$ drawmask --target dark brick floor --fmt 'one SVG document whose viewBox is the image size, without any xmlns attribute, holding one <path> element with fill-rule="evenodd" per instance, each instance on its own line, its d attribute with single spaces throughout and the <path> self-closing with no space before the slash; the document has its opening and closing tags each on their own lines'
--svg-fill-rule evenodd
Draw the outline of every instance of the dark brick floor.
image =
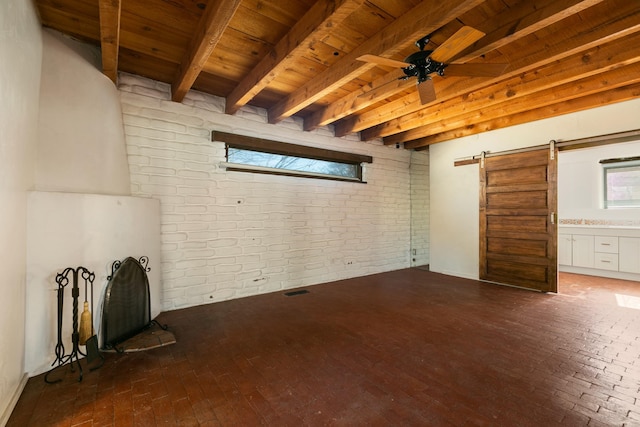
<svg viewBox="0 0 640 427">
<path fill-rule="evenodd" d="M 621 306 L 617 302 L 627 298 L 627 305 L 640 301 L 640 283 L 562 274 L 559 295 L 549 295 L 444 276 L 415 269 L 400 271 L 309 287 L 309 293 L 290 297 L 277 293 L 163 313 L 159 320 L 168 324 L 179 342 L 174 345 L 140 353 L 108 354 L 104 367 L 86 374 L 80 384 L 65 366 L 66 379 L 60 384 L 46 385 L 41 375 L 30 379 L 9 422 L 8 426 L 144 426 L 166 425 L 283 426 L 322 425 L 535 426 L 640 426 L 640 309 Z"/>
</svg>

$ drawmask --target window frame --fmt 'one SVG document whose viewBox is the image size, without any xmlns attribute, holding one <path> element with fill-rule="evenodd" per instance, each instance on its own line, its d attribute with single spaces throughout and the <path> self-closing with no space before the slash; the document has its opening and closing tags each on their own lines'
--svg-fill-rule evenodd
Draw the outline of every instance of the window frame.
<svg viewBox="0 0 640 427">
<path fill-rule="evenodd" d="M 320 148 L 282 142 L 216 131 L 212 131 L 212 141 L 225 142 L 225 159 L 228 160 L 229 148 L 245 150 L 317 160 L 348 164 L 356 166 L 356 177 L 341 177 L 337 175 L 298 171 L 228 162 L 224 162 L 220 165 L 231 171 L 247 172 L 298 177 L 322 179 L 361 183 L 365 183 L 362 163 L 373 163 L 373 158 L 369 156 Z"/>
<path fill-rule="evenodd" d="M 640 209 L 640 201 L 634 203 L 627 206 L 621 206 L 611 205 L 608 196 L 608 177 L 610 172 L 621 169 L 631 167 L 640 166 L 640 156 L 635 157 L 604 159 L 599 162 L 602 166 L 602 172 L 603 194 L 602 200 L 604 209 Z"/>
</svg>

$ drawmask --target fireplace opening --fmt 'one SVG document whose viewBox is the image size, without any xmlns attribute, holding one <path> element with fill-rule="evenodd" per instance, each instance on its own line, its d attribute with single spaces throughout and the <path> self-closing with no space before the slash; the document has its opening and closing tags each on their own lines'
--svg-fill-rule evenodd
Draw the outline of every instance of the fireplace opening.
<svg viewBox="0 0 640 427">
<path fill-rule="evenodd" d="M 109 282 L 106 288 L 103 306 L 102 321 L 103 348 L 107 350 L 116 349 L 118 345 L 153 325 L 151 318 L 149 281 L 146 273 L 149 271 L 147 257 L 142 257 L 138 260 L 128 256 L 123 262 L 115 261 L 112 266 L 112 273 L 108 278 Z"/>
</svg>

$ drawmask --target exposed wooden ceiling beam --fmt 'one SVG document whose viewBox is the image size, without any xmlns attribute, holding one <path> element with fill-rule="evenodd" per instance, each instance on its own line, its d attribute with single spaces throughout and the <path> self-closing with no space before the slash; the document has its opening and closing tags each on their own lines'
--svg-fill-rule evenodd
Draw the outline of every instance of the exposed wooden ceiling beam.
<svg viewBox="0 0 640 427">
<path fill-rule="evenodd" d="M 416 83 L 412 80 L 398 80 L 404 74 L 399 71 L 393 71 L 381 77 L 361 88 L 361 89 L 350 94 L 309 116 L 304 121 L 304 130 L 309 131 L 327 125 L 376 103 L 394 94 L 407 89 L 415 87 Z"/>
<path fill-rule="evenodd" d="M 270 123 L 276 123 L 310 105 L 343 84 L 372 68 L 373 64 L 361 62 L 356 59 L 364 54 L 385 55 L 392 56 L 417 39 L 439 28 L 474 7 L 483 2 L 483 0 L 453 0 L 446 2 L 438 0 L 425 0 L 378 33 L 343 57 L 331 67 L 298 89 L 269 109 L 268 114 Z"/>
<path fill-rule="evenodd" d="M 396 129 L 403 126 L 408 130 L 385 137 L 385 144 L 393 144 L 406 142 L 440 132 L 445 128 L 461 126 L 466 122 L 471 123 L 476 115 L 485 116 L 489 108 L 504 102 L 514 102 L 518 99 L 534 93 L 632 64 L 640 61 L 640 32 L 616 42 L 612 42 L 574 55 L 532 71 L 518 75 L 495 85 L 475 91 L 467 96 L 456 97 L 401 118 L 392 120 L 384 125 Z M 447 112 L 446 120 L 441 118 L 443 110 Z"/>
<path fill-rule="evenodd" d="M 190 79 L 194 88 L 227 99 L 229 113 L 244 105 L 268 109 L 272 120 L 279 105 L 303 118 L 306 131 L 333 123 L 336 136 L 359 131 L 361 139 L 383 138 L 385 144 L 405 143 L 408 148 L 418 140 L 438 141 L 449 136 L 502 125 L 496 115 L 506 116 L 505 124 L 528 114 L 520 109 L 544 109 L 549 102 L 559 105 L 575 97 L 588 99 L 590 93 L 602 90 L 603 96 L 637 77 L 627 74 L 633 61 L 640 63 L 640 9 L 637 3 L 621 0 L 485 0 L 449 20 L 443 18 L 451 5 L 439 0 L 311 0 L 304 3 L 280 1 L 243 0 L 230 17 L 209 18 L 208 22 L 223 22 L 224 30 L 211 55 Z M 179 63 L 185 80 L 192 64 L 198 66 L 199 47 L 206 45 L 206 15 L 227 3 L 220 0 L 163 0 L 154 8 L 145 7 L 141 2 L 117 0 L 35 0 L 43 25 L 89 43 L 103 46 L 104 73 L 115 81 L 122 70 L 171 84 L 177 90 Z M 428 49 L 445 44 L 445 40 L 466 25 L 487 34 L 462 51 L 449 58 L 445 76 L 433 76 L 437 98 L 423 105 L 413 87 L 415 80 L 395 80 L 402 74 L 400 58 L 414 50 L 412 43 L 434 29 Z M 485 67 L 489 65 L 509 64 L 502 76 L 454 75 L 453 65 Z M 364 72 L 371 67 L 352 58 L 361 52 L 394 61 L 394 65 Z M 453 0 L 456 7 L 470 6 L 465 0 Z M 343 60 L 354 51 L 350 60 Z"/>
<path fill-rule="evenodd" d="M 476 134 L 487 131 L 499 129 L 511 126 L 562 115 L 633 99 L 640 98 L 640 83 L 630 85 L 617 88 L 604 92 L 599 92 L 585 96 L 525 111 L 478 123 L 471 127 L 454 129 L 449 131 L 405 143 L 405 149 L 421 149 L 433 144 Z"/>
<path fill-rule="evenodd" d="M 578 12 L 604 0 L 537 0 L 532 4 L 528 2 L 519 4 L 498 15 L 498 19 L 486 21 L 480 29 L 488 34 L 465 51 L 466 55 L 453 61 L 459 63 L 478 57 L 492 50 L 530 34 L 567 16 Z M 325 125 L 343 118 L 348 114 L 334 114 L 339 106 L 330 105 L 313 115 L 316 121 Z M 366 127 L 357 127 L 353 130 L 345 129 L 345 123 L 338 126 L 338 132 L 335 136 L 342 136 L 355 131 L 366 129 Z M 413 105 L 416 110 L 420 110 L 423 106 L 416 97 L 401 105 L 405 115 L 407 112 L 404 107 L 407 102 Z M 314 119 L 309 118 L 309 129 L 313 128 Z M 372 139 L 383 135 L 374 135 L 366 139 Z M 377 117 L 376 123 L 381 122 L 381 116 Z M 352 110 L 349 114 L 353 114 L 359 110 Z"/>
<path fill-rule="evenodd" d="M 538 0 L 531 2 L 520 2 L 513 8 L 498 14 L 494 19 L 486 21 L 478 28 L 487 34 L 479 40 L 454 59 L 451 63 L 463 63 L 506 45 L 582 11 L 599 3 L 604 0 Z"/>
<path fill-rule="evenodd" d="M 544 33 L 535 45 L 529 45 L 523 42 L 511 44 L 503 49 L 510 60 L 510 65 L 506 73 L 499 77 L 484 79 L 436 78 L 436 89 L 439 102 L 474 91 L 524 72 L 530 71 L 565 57 L 625 36 L 640 31 L 640 11 L 637 6 L 623 0 L 613 0 L 614 6 L 606 5 L 613 10 L 602 14 L 597 5 L 591 12 L 588 19 L 581 21 L 584 28 L 573 26 L 569 35 L 563 21 L 546 28 Z M 386 117 L 388 121 L 414 113 L 425 108 L 415 93 L 406 97 L 362 114 L 350 117 L 336 123 L 335 130 L 336 136 L 342 136 L 354 132 L 362 131 L 362 139 L 367 140 L 408 130 L 402 127 L 398 128 L 396 123 L 387 125 L 386 123 L 379 124 L 381 117 Z"/>
<path fill-rule="evenodd" d="M 120 29 L 121 0 L 99 0 L 100 34 L 103 73 L 108 77 L 117 85 L 117 82 Z"/>
<path fill-rule="evenodd" d="M 242 0 L 212 0 L 207 5 L 192 39 L 179 66 L 178 72 L 172 84 L 172 100 L 176 102 L 181 102 L 186 94 L 193 84 L 210 56 L 240 4 Z"/>
<path fill-rule="evenodd" d="M 309 49 L 316 41 L 324 39 L 334 27 L 341 24 L 343 20 L 361 6 L 364 0 L 319 0 L 313 6 L 272 49 L 242 80 L 226 98 L 226 114 L 233 114 L 241 107 L 245 105 L 271 82 L 277 76 L 278 72 L 292 66 L 299 54 Z"/>
<path fill-rule="evenodd" d="M 393 144 L 407 142 L 444 133 L 449 129 L 475 128 L 477 124 L 505 116 L 528 111 L 534 105 L 541 107 L 585 96 L 604 92 L 633 83 L 640 83 L 640 63 L 636 63 L 623 67 L 614 69 L 608 72 L 591 76 L 578 80 L 560 85 L 551 87 L 514 99 L 509 99 L 481 110 L 475 110 L 447 121 L 447 126 L 443 127 L 440 121 L 427 126 L 428 132 L 417 132 L 420 128 L 407 132 L 400 138 L 390 137 L 385 143 Z"/>
</svg>

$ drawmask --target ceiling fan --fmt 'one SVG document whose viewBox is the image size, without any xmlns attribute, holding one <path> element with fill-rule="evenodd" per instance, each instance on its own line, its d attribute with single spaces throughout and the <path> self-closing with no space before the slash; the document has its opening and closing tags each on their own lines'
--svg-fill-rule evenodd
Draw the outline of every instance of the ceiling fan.
<svg viewBox="0 0 640 427">
<path fill-rule="evenodd" d="M 385 66 L 400 67 L 405 75 L 399 79 L 417 78 L 417 87 L 422 105 L 436 100 L 435 89 L 430 75 L 434 73 L 441 76 L 447 75 L 456 76 L 491 77 L 497 76 L 503 73 L 508 64 L 447 64 L 456 55 L 483 37 L 485 33 L 468 26 L 464 26 L 434 50 L 424 50 L 430 40 L 430 36 L 426 36 L 414 42 L 420 50 L 410 55 L 402 61 L 371 55 L 361 55 L 358 60 Z"/>
</svg>

